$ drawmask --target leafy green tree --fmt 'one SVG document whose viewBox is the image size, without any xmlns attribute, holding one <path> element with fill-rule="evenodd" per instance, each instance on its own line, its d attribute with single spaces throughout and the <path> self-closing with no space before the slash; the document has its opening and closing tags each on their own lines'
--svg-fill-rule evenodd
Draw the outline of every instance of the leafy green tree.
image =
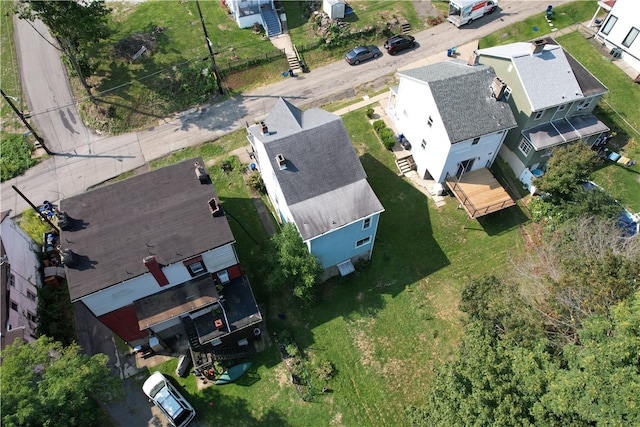
<svg viewBox="0 0 640 427">
<path fill-rule="evenodd" d="M 566 200 L 573 200 L 575 194 L 581 187 L 581 181 L 589 180 L 593 170 L 595 158 L 595 153 L 579 141 L 575 143 L 553 149 L 552 155 L 548 163 L 546 173 L 541 177 L 534 180 L 534 184 L 539 191 L 544 193 L 554 201 Z"/>
<path fill-rule="evenodd" d="M 293 295 L 308 303 L 315 297 L 313 292 L 315 285 L 319 283 L 319 279 L 323 271 L 322 267 L 316 257 L 310 253 L 301 238 L 294 224 L 288 223 L 282 227 L 281 231 L 273 236 L 270 241 L 270 248 L 267 252 L 265 266 L 267 270 L 265 282 L 270 288 L 275 289 L 289 287 L 293 289 Z"/>
<path fill-rule="evenodd" d="M 54 1 L 41 1 L 19 0 L 18 17 L 32 21 L 39 19 L 48 27 L 53 37 L 58 41 L 59 47 L 64 53 L 68 59 L 90 98 L 93 98 L 90 87 L 85 78 L 92 73 L 90 62 L 89 50 L 91 46 L 109 35 L 108 18 L 110 11 L 105 5 L 105 0 L 84 1 L 80 0 Z"/>
<path fill-rule="evenodd" d="M 66 347 L 50 338 L 44 336 L 29 344 L 19 340 L 4 349 L 2 353 L 2 382 L 0 383 L 2 423 L 4 427 L 25 426 L 84 426 L 105 426 L 104 414 L 98 405 L 98 400 L 108 400 L 121 395 L 120 380 L 110 374 L 106 355 L 98 354 L 91 357 L 80 353 L 80 347 L 76 344 Z"/>
<path fill-rule="evenodd" d="M 567 368 L 558 370 L 548 385 L 546 393 L 536 405 L 533 411 L 540 426 L 623 426 L 640 425 L 640 373 L 638 369 L 640 365 L 640 293 L 637 293 L 632 303 L 621 303 L 611 310 L 611 317 L 601 316 L 592 316 L 585 320 L 583 327 L 579 332 L 580 342 L 563 347 L 563 358 Z"/>
</svg>

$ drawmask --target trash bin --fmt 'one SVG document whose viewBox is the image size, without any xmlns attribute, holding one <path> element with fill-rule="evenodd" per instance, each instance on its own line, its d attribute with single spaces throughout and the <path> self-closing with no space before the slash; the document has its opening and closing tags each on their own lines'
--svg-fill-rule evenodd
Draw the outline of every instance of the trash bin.
<svg viewBox="0 0 640 427">
<path fill-rule="evenodd" d="M 257 165 L 255 163 L 251 163 L 250 165 L 250 169 L 251 171 L 255 171 L 257 169 Z"/>
<path fill-rule="evenodd" d="M 453 55 L 453 49 L 448 49 L 447 51 L 447 55 L 448 57 L 452 57 Z"/>
</svg>

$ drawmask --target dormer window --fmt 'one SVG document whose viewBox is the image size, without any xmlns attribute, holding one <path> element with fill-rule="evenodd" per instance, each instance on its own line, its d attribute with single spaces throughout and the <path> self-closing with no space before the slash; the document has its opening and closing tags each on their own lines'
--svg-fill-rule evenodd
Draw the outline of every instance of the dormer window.
<svg viewBox="0 0 640 427">
<path fill-rule="evenodd" d="M 576 109 L 578 111 L 588 108 L 591 102 L 591 99 L 587 99 L 580 101 L 577 106 Z"/>
<path fill-rule="evenodd" d="M 535 113 L 534 120 L 540 120 L 544 114 L 545 111 L 543 110 L 539 111 L 538 111 Z"/>
</svg>

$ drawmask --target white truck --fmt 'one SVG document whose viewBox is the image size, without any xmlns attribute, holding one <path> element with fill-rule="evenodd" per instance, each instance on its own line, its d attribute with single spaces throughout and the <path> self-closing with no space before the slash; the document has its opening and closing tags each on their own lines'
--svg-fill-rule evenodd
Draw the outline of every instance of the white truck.
<svg viewBox="0 0 640 427">
<path fill-rule="evenodd" d="M 470 23 L 474 20 L 480 18 L 486 14 L 490 14 L 498 7 L 498 0 L 450 0 L 449 12 L 447 20 L 457 27 Z"/>
</svg>

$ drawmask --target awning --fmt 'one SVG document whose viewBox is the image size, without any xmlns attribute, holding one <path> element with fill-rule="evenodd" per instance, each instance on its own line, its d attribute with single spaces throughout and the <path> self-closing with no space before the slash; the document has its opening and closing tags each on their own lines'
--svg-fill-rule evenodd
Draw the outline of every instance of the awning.
<svg viewBox="0 0 640 427">
<path fill-rule="evenodd" d="M 191 280 L 182 284 L 138 300 L 134 302 L 135 308 L 140 330 L 144 330 L 163 322 L 190 312 L 196 310 L 201 309 L 218 301 L 219 297 L 213 280 L 209 274 L 199 278 Z"/>
<path fill-rule="evenodd" d="M 608 131 L 610 129 L 592 114 L 585 114 L 563 118 L 522 131 L 522 135 L 532 144 L 536 151 L 579 139 L 588 137 L 592 135 Z"/>
</svg>

